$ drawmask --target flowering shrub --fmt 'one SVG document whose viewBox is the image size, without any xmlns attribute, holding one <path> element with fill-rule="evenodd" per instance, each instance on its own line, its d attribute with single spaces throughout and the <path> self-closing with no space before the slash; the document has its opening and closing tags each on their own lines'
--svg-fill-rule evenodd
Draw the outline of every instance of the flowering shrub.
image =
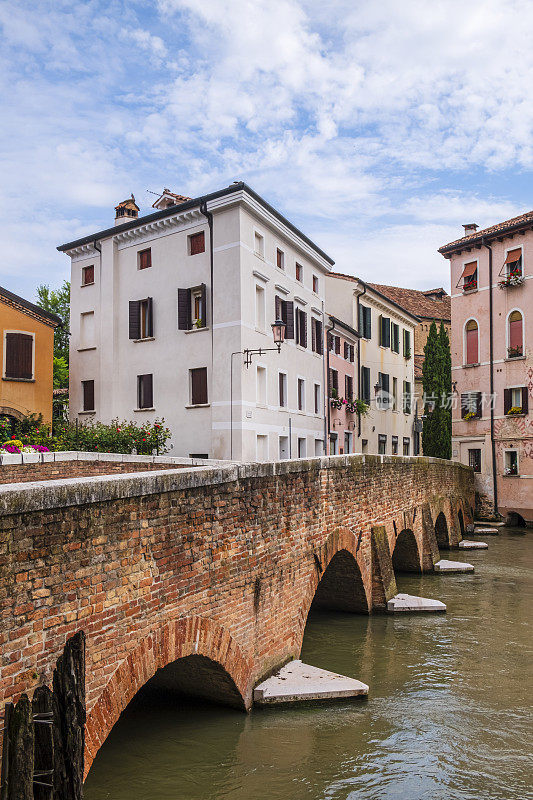
<svg viewBox="0 0 533 800">
<path fill-rule="evenodd" d="M 4 452 L 12 454 L 29 453 L 34 453 L 49 452 L 49 448 L 41 445 L 23 445 L 21 441 L 9 441 L 0 446 L 0 455 Z"/>
<path fill-rule="evenodd" d="M 464 416 L 463 419 L 467 421 L 477 417 L 478 416 L 476 412 L 472 411 L 468 411 Z"/>
<path fill-rule="evenodd" d="M 515 415 L 522 414 L 522 407 L 520 406 L 513 406 L 507 411 L 507 415 Z"/>
</svg>

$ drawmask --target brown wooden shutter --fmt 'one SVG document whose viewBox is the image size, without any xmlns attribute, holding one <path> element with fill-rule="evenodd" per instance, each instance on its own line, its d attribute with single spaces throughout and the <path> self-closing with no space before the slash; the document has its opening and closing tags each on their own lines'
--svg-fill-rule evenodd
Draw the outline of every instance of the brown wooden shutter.
<svg viewBox="0 0 533 800">
<path fill-rule="evenodd" d="M 205 250 L 205 235 L 204 230 L 200 232 L 190 236 L 190 254 L 193 255 L 203 253 Z"/>
<path fill-rule="evenodd" d="M 512 393 L 510 389 L 505 388 L 504 391 L 504 414 L 508 413 L 511 407 L 512 397 Z"/>
<path fill-rule="evenodd" d="M 82 285 L 86 285 L 94 283 L 94 265 L 86 266 L 82 271 Z"/>
<path fill-rule="evenodd" d="M 13 333 L 6 333 L 6 357 L 5 374 L 6 378 L 33 379 L 33 337 L 27 334 Z"/>
<path fill-rule="evenodd" d="M 305 348 L 307 348 L 307 315 L 303 310 L 301 313 L 301 322 L 302 320 L 301 329 L 301 345 Z"/>
<path fill-rule="evenodd" d="M 322 322 L 316 319 L 316 340 L 317 348 L 316 352 L 320 355 L 323 355 L 323 349 L 324 345 L 323 336 L 323 329 Z"/>
<path fill-rule="evenodd" d="M 149 297 L 147 300 L 147 337 L 153 337 L 153 329 L 154 331 L 153 324 L 153 298 Z"/>
<path fill-rule="evenodd" d="M 349 346 L 347 342 L 344 342 L 343 345 L 343 354 L 345 359 L 347 360 L 348 358 L 348 350 Z"/>
<path fill-rule="evenodd" d="M 89 380 L 85 381 L 82 381 L 83 399 L 83 411 L 91 411 L 95 409 L 95 401 L 94 384 L 94 380 Z"/>
<path fill-rule="evenodd" d="M 207 297 L 206 284 L 202 283 L 200 286 L 201 295 L 202 317 L 202 327 L 206 327 L 208 323 L 207 320 Z"/>
<path fill-rule="evenodd" d="M 528 411 L 528 387 L 526 386 L 527 387 L 522 387 L 522 413 L 527 415 Z"/>
<path fill-rule="evenodd" d="M 152 266 L 151 257 L 151 250 L 150 248 L 139 252 L 139 269 L 144 269 L 148 268 Z"/>
<path fill-rule="evenodd" d="M 469 410 L 468 405 L 468 397 L 469 399 L 468 393 L 461 393 L 461 418 L 463 418 L 464 419 Z"/>
<path fill-rule="evenodd" d="M 192 322 L 191 317 L 191 289 L 180 289 L 178 291 L 178 330 L 187 330 L 191 329 Z"/>
<path fill-rule="evenodd" d="M 482 392 L 477 392 L 476 395 L 476 416 L 481 418 L 482 414 Z"/>
<path fill-rule="evenodd" d="M 129 339 L 140 339 L 140 301 L 129 301 Z"/>
<path fill-rule="evenodd" d="M 332 371 L 331 367 L 328 371 L 328 396 L 331 396 L 331 390 L 333 385 L 332 376 Z"/>
<path fill-rule="evenodd" d="M 282 308 L 283 320 L 286 325 L 285 339 L 294 339 L 294 303 L 291 301 L 282 301 Z"/>
<path fill-rule="evenodd" d="M 313 317 L 311 320 L 311 346 L 312 352 L 317 352 L 317 345 L 316 340 L 317 336 L 316 325 L 316 321 Z"/>
<path fill-rule="evenodd" d="M 207 373 L 207 368 L 204 368 L 191 369 L 191 401 L 192 405 L 207 404 L 208 400 Z"/>
</svg>

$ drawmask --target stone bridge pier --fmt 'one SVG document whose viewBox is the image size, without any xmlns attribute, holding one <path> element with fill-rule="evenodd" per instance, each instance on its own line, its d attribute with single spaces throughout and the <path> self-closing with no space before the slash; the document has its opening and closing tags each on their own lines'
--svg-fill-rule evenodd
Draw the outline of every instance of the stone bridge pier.
<svg viewBox="0 0 533 800">
<path fill-rule="evenodd" d="M 299 657 L 310 607 L 325 607 L 366 614 L 383 610 L 396 591 L 395 571 L 430 572 L 438 558 L 438 546 L 453 547 L 461 537 L 461 528 L 471 521 L 474 495 L 472 470 L 460 464 L 435 459 L 376 456 L 341 456 L 319 459 L 142 472 L 0 486 L 1 639 L 4 656 L 0 671 L 0 700 L 5 703 L 50 681 L 51 671 L 68 637 L 82 629 L 87 637 L 86 693 L 87 697 L 86 771 L 126 705 L 150 679 L 170 689 L 192 693 L 246 710 L 251 707 L 254 685 L 288 660 Z"/>
</svg>

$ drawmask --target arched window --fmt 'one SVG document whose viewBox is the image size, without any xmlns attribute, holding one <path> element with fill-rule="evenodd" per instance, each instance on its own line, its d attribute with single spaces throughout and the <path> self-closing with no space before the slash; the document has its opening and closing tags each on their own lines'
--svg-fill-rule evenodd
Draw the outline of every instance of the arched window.
<svg viewBox="0 0 533 800">
<path fill-rule="evenodd" d="M 478 364 L 479 360 L 479 336 L 478 325 L 475 320 L 470 320 L 466 323 L 465 330 L 465 341 L 466 365 Z"/>
<path fill-rule="evenodd" d="M 509 314 L 508 321 L 508 358 L 514 358 L 519 357 L 523 355 L 523 318 L 521 312 L 517 310 L 515 310 Z"/>
</svg>

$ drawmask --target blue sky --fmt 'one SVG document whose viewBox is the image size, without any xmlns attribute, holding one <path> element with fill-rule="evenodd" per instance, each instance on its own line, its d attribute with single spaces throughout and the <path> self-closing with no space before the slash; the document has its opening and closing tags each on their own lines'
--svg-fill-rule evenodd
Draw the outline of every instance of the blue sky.
<svg viewBox="0 0 533 800">
<path fill-rule="evenodd" d="M 331 255 L 341 271 L 379 282 L 423 288 L 449 284 L 448 263 L 436 253 L 436 247 L 461 235 L 463 221 L 487 225 L 531 209 L 533 165 L 533 4 L 528 0 L 432 0 L 364 0 L 207 0 L 41 1 L 0 0 L 0 89 L 2 97 L 0 209 L 2 214 L 0 284 L 31 299 L 40 281 L 57 287 L 68 274 L 70 260 L 55 251 L 56 245 L 113 224 L 114 205 L 132 192 L 146 214 L 154 198 L 147 190 L 169 189 L 194 197 L 237 180 L 245 180 Z"/>
</svg>

